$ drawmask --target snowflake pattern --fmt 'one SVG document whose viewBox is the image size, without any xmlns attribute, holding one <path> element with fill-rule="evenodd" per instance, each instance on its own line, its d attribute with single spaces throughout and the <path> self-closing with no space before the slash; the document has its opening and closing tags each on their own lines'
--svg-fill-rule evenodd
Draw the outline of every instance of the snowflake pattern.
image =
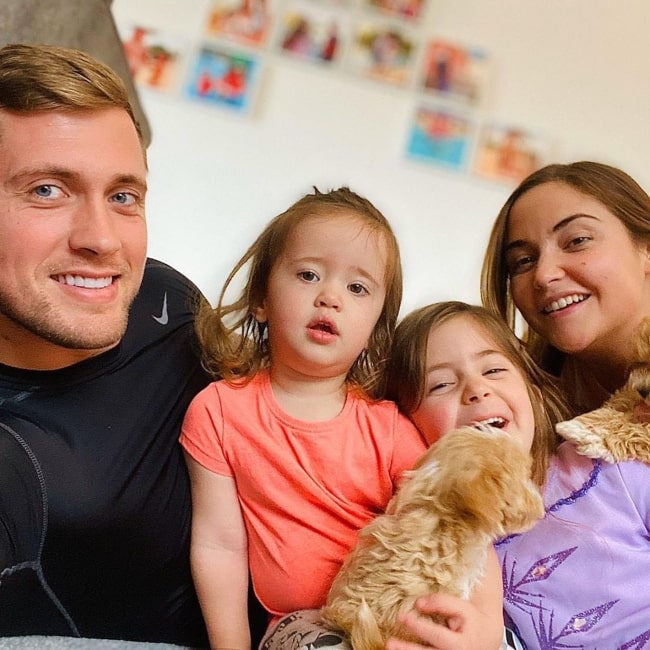
<svg viewBox="0 0 650 650">
<path fill-rule="evenodd" d="M 628 642 L 616 649 L 618 650 L 642 650 L 647 647 L 650 641 L 650 628 L 644 632 L 640 635 Z"/>
<path fill-rule="evenodd" d="M 559 633 L 555 637 L 553 632 L 554 622 L 554 611 L 549 612 L 540 606 L 538 610 L 538 621 L 535 627 L 540 650 L 560 650 L 572 648 L 577 649 L 585 648 L 582 644 L 576 645 L 565 642 L 566 637 L 587 632 L 593 628 L 618 601 L 614 600 L 584 612 L 572 616 Z M 534 623 L 534 613 L 530 613 Z"/>
<path fill-rule="evenodd" d="M 542 599 L 542 594 L 528 591 L 522 587 L 527 585 L 548 579 L 553 573 L 577 548 L 575 546 L 568 549 L 541 559 L 534 563 L 525 573 L 521 579 L 515 582 L 516 560 L 513 560 L 509 575 L 507 573 L 506 566 L 509 554 L 504 555 L 502 566 L 502 575 L 504 598 L 523 611 L 527 611 L 525 607 L 541 608 L 533 598 Z"/>
</svg>

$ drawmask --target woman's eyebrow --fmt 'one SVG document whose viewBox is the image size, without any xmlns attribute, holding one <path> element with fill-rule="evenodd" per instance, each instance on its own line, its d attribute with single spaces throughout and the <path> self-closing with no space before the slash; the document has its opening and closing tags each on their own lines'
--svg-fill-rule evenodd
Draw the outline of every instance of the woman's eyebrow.
<svg viewBox="0 0 650 650">
<path fill-rule="evenodd" d="M 554 225 L 551 232 L 555 233 L 561 230 L 576 219 L 581 218 L 598 219 L 592 215 L 581 213 L 578 213 L 567 216 Z M 518 239 L 507 244 L 504 249 L 504 253 L 514 248 L 525 246 L 527 242 L 523 239 Z"/>
</svg>

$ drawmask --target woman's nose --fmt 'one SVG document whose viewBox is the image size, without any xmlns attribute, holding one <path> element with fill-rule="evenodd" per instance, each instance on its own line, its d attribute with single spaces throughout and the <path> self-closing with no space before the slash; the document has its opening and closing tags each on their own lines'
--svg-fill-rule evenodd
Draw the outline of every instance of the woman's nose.
<svg viewBox="0 0 650 650">
<path fill-rule="evenodd" d="M 534 279 L 535 286 L 539 288 L 544 288 L 551 282 L 560 278 L 564 273 L 558 255 L 552 252 L 545 252 L 540 254 L 535 266 Z"/>
</svg>

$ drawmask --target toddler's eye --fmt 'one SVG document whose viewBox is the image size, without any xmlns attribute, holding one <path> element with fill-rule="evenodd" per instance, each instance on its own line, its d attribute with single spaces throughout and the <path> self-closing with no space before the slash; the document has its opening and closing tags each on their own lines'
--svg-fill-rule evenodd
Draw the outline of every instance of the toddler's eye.
<svg viewBox="0 0 650 650">
<path fill-rule="evenodd" d="M 319 278 L 318 277 L 318 276 L 315 272 L 311 271 L 302 271 L 298 273 L 298 276 L 305 281 L 310 283 L 317 282 Z"/>
<path fill-rule="evenodd" d="M 351 283 L 348 288 L 353 294 L 360 295 L 368 294 L 369 293 L 365 286 L 360 283 Z"/>
</svg>

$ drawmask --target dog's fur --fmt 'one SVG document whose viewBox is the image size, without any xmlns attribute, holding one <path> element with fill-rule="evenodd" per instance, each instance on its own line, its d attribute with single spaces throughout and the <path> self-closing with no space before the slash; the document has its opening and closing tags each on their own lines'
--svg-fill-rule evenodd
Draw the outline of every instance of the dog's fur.
<svg viewBox="0 0 650 650">
<path fill-rule="evenodd" d="M 631 365 L 627 381 L 623 387 L 614 393 L 610 399 L 600 408 L 556 425 L 557 432 L 564 438 L 573 442 L 578 452 L 592 458 L 599 458 L 611 463 L 629 460 L 638 460 L 650 464 L 650 319 L 644 319 L 635 332 L 636 357 Z"/>
<path fill-rule="evenodd" d="M 358 544 L 345 561 L 331 588 L 322 616 L 330 624 L 344 632 L 355 650 L 382 650 L 388 637 L 395 636 L 407 640 L 417 640 L 396 621 L 398 612 L 412 609 L 417 597 L 436 592 L 443 592 L 467 599 L 477 581 L 483 576 L 489 543 L 498 538 L 530 528 L 544 513 L 540 492 L 530 479 L 531 458 L 521 445 L 504 431 L 484 426 L 480 428 L 464 427 L 450 432 L 425 453 L 411 472 L 407 472 L 401 485 L 385 511 L 361 531 Z"/>
</svg>

